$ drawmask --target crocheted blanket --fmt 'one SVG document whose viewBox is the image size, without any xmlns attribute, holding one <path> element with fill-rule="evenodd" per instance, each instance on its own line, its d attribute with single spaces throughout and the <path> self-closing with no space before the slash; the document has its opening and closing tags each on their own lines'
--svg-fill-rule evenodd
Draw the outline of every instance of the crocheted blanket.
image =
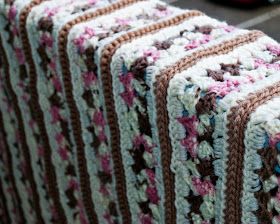
<svg viewBox="0 0 280 224">
<path fill-rule="evenodd" d="M 94 224 L 139 223 L 143 224 L 162 223 L 227 224 L 280 223 L 280 170 L 278 153 L 280 148 L 280 44 L 260 32 L 239 29 L 209 17 L 198 11 L 180 9 L 155 0 L 0 0 L 0 211 L 0 223 L 69 223 Z"/>
</svg>

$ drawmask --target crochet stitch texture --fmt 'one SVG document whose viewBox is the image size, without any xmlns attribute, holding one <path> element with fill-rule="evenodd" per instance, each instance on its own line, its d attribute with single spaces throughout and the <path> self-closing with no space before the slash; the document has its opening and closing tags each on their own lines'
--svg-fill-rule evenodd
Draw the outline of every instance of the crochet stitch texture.
<svg viewBox="0 0 280 224">
<path fill-rule="evenodd" d="M 97 224 L 135 223 L 146 224 L 162 223 L 227 224 L 276 224 L 280 223 L 280 167 L 279 163 L 280 139 L 280 44 L 259 31 L 243 30 L 209 17 L 197 10 L 183 10 L 156 0 L 0 0 L 0 223 L 65 223 Z"/>
</svg>

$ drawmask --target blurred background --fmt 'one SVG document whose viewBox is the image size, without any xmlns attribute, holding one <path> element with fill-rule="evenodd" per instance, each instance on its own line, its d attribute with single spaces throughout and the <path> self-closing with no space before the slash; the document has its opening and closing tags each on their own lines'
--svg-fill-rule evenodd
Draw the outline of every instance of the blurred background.
<svg viewBox="0 0 280 224">
<path fill-rule="evenodd" d="M 205 13 L 210 16 L 218 19 L 223 21 L 227 21 L 229 24 L 248 29 L 257 29 L 261 30 L 270 36 L 280 42 L 280 4 L 276 4 L 276 1 L 280 1 L 280 0 L 271 0 L 274 4 L 268 3 L 268 0 L 165 0 L 175 6 L 183 8 L 193 9 L 197 9 Z"/>
</svg>

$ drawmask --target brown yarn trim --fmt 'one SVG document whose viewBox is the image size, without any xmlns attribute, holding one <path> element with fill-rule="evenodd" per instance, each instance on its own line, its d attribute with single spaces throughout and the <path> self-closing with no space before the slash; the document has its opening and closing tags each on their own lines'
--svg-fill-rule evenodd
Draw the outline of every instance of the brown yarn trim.
<svg viewBox="0 0 280 224">
<path fill-rule="evenodd" d="M 181 72 L 194 65 L 203 58 L 210 56 L 225 54 L 231 51 L 235 48 L 240 46 L 254 41 L 264 34 L 258 31 L 254 31 L 247 34 L 241 35 L 231 40 L 225 41 L 218 45 L 205 49 L 195 52 L 190 56 L 188 56 L 180 60 L 172 66 L 162 71 L 159 76 L 156 77 L 156 81 L 154 84 L 156 100 L 157 116 L 157 120 L 159 135 L 163 172 L 166 199 L 165 203 L 168 223 L 176 223 L 176 209 L 174 203 L 175 198 L 174 185 L 174 174 L 171 172 L 170 167 L 172 155 L 172 148 L 171 143 L 169 137 L 169 131 L 168 127 L 169 121 L 167 107 L 166 109 L 167 101 L 167 91 L 170 80 L 174 77 L 174 75 Z"/>
<path fill-rule="evenodd" d="M 59 222 L 62 224 L 67 223 L 67 220 L 62 207 L 60 200 L 59 192 L 56 179 L 56 175 L 54 167 L 52 163 L 51 154 L 52 154 L 46 129 L 44 122 L 44 119 L 42 109 L 40 108 L 38 95 L 37 90 L 37 85 L 36 87 L 37 79 L 35 65 L 32 57 L 31 48 L 28 38 L 28 33 L 26 27 L 26 22 L 28 15 L 32 9 L 34 7 L 40 4 L 46 0 L 33 0 L 30 4 L 23 9 L 20 14 L 20 32 L 23 45 L 23 48 L 28 65 L 29 63 L 30 73 L 30 91 L 32 108 L 35 112 L 35 116 L 41 135 L 44 146 L 45 153 L 44 155 L 44 159 L 46 174 L 48 182 L 48 188 L 50 197 L 53 201 L 59 218 Z"/>
<path fill-rule="evenodd" d="M 117 179 L 117 183 L 119 187 L 120 196 L 124 199 L 126 205 L 128 203 L 126 197 L 126 183 L 124 171 L 120 146 L 120 136 L 118 123 L 117 119 L 117 115 L 115 111 L 114 98 L 112 90 L 112 80 L 110 68 L 110 64 L 113 56 L 117 49 L 123 44 L 127 43 L 132 40 L 160 30 L 167 27 L 179 24 L 188 19 L 192 17 L 197 16 L 203 15 L 203 13 L 196 11 L 190 11 L 174 17 L 170 19 L 139 29 L 135 31 L 129 32 L 119 37 L 110 44 L 107 45 L 103 50 L 101 60 L 101 76 L 103 85 L 107 115 L 107 119 L 110 127 L 111 133 L 111 140 L 113 155 L 115 163 L 115 168 Z M 172 217 L 169 216 L 169 207 L 166 207 L 165 215 L 166 223 L 171 223 Z"/>
<path fill-rule="evenodd" d="M 0 111 L 0 127 L 2 128 L 1 133 L 2 131 L 3 143 L 3 150 L 7 151 L 6 152 L 7 158 L 7 163 L 8 175 L 7 175 L 14 191 L 15 201 L 16 199 L 15 203 L 19 203 L 14 205 L 15 206 L 16 206 L 19 217 L 22 220 L 20 224 L 26 223 L 26 219 L 25 219 L 23 211 L 21 206 L 22 206 L 21 198 L 19 196 L 18 190 L 16 186 L 15 179 L 13 174 L 12 159 L 11 153 L 9 148 L 8 145 L 5 130 L 4 132 L 4 127 L 2 114 Z M 1 53 L 2 51 L 2 49 L 0 49 Z M 11 223 L 13 222 L 8 222 Z M 0 45 L 1 47 L 1 43 Z"/>
<path fill-rule="evenodd" d="M 26 171 L 27 175 L 26 175 L 31 187 L 32 191 L 33 200 L 32 201 L 37 217 L 37 222 L 40 223 L 44 223 L 41 212 L 40 205 L 39 200 L 40 202 L 39 196 L 37 191 L 37 187 L 34 179 L 33 172 L 31 164 L 31 160 L 28 146 L 26 142 L 26 136 L 25 134 L 23 121 L 16 94 L 13 90 L 10 80 L 11 77 L 9 71 L 7 55 L 6 56 L 5 51 L 2 44 L 2 38 L 0 38 L 0 52 L 2 52 L 2 56 L 5 72 L 7 76 L 6 79 L 7 88 L 8 88 L 10 96 L 11 96 L 12 102 L 14 109 L 18 122 L 20 138 L 20 141 L 22 145 L 22 148 L 21 148 L 24 159 L 26 163 Z"/>
<path fill-rule="evenodd" d="M 232 224 L 241 223 L 242 210 L 240 200 L 242 196 L 243 172 L 244 155 L 245 151 L 244 139 L 246 127 L 249 120 L 250 116 L 256 109 L 256 108 L 270 100 L 274 97 L 280 95 L 280 81 L 270 86 L 259 91 L 255 93 L 250 94 L 246 99 L 242 101 L 238 101 L 238 105 L 232 108 L 231 108 L 230 112 L 227 117 L 228 121 L 227 130 L 228 140 L 229 148 L 228 146 L 229 156 L 228 154 L 226 185 L 225 196 L 226 196 L 224 213 L 225 223 Z"/>
<path fill-rule="evenodd" d="M 144 0 L 123 0 L 106 7 L 102 8 L 95 11 L 83 15 L 71 21 L 64 25 L 59 34 L 59 52 L 65 90 L 68 106 L 69 104 L 71 122 L 75 141 L 77 145 L 77 159 L 83 200 L 88 217 L 91 223 L 98 223 L 97 215 L 95 211 L 94 204 L 91 197 L 92 193 L 90 185 L 90 181 L 89 174 L 87 168 L 87 161 L 85 157 L 84 147 L 85 147 L 82 136 L 82 130 L 78 108 L 77 108 L 73 94 L 73 87 L 70 72 L 69 58 L 67 56 L 67 51 L 68 35 L 72 27 L 77 24 L 88 21 L 95 18 L 99 16 L 108 14 L 117 10 L 128 6 L 132 4 Z M 125 197 L 126 192 L 122 189 L 118 180 L 120 177 L 116 174 L 116 180 L 117 190 L 120 207 L 121 212 L 123 217 L 123 223 L 131 223 L 131 215 L 129 211 L 129 207 L 127 201 Z M 117 169 L 114 165 L 115 173 L 117 173 Z M 114 159 L 114 164 L 116 161 Z"/>
</svg>

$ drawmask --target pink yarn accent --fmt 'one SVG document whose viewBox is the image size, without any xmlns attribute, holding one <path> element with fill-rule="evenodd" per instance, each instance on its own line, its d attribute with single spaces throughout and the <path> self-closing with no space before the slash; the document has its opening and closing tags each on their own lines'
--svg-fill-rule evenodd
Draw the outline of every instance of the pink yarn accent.
<svg viewBox="0 0 280 224">
<path fill-rule="evenodd" d="M 196 149 L 198 144 L 197 141 L 197 139 L 193 137 L 189 136 L 188 136 L 180 141 L 181 145 L 185 147 L 188 152 L 189 152 L 191 157 L 194 158 L 198 157 L 197 156 L 197 152 Z"/>
<path fill-rule="evenodd" d="M 280 56 L 280 45 L 279 44 L 277 45 L 268 45 L 267 47 L 270 52 L 278 56 Z"/>
<path fill-rule="evenodd" d="M 52 58 L 49 64 L 49 67 L 54 71 L 56 71 L 56 61 L 57 59 L 56 58 Z"/>
<path fill-rule="evenodd" d="M 58 152 L 61 158 L 61 159 L 65 161 L 65 160 L 69 160 L 67 159 L 69 158 L 67 149 L 64 147 L 59 147 L 59 148 Z"/>
<path fill-rule="evenodd" d="M 27 174 L 26 170 L 27 172 L 26 167 L 27 169 L 26 162 L 24 161 L 20 161 L 20 162 L 19 166 L 23 174 L 25 175 Z"/>
<path fill-rule="evenodd" d="M 34 129 L 35 121 L 36 120 L 30 119 L 28 123 L 29 123 L 29 127 L 32 129 Z"/>
<path fill-rule="evenodd" d="M 280 141 L 280 133 L 278 133 L 275 135 L 271 138 L 270 138 L 269 142 L 270 146 L 274 146 L 273 147 Z"/>
<path fill-rule="evenodd" d="M 274 64 L 269 64 L 268 63 L 267 68 L 272 69 L 279 71 L 280 69 L 280 63 L 272 63 Z M 280 62 L 280 61 L 279 60 L 279 62 Z"/>
<path fill-rule="evenodd" d="M 196 149 L 197 147 L 197 137 L 198 133 L 196 129 L 196 128 L 198 121 L 197 117 L 194 115 L 190 117 L 185 117 L 179 118 L 177 119 L 179 123 L 180 123 L 183 125 L 187 132 L 187 136 L 183 139 L 181 141 L 182 147 L 183 145 L 194 159 L 197 155 Z"/>
<path fill-rule="evenodd" d="M 21 65 L 25 63 L 25 57 L 23 52 L 22 49 L 18 48 L 15 48 L 15 53 L 19 63 Z"/>
<path fill-rule="evenodd" d="M 79 190 L 79 184 L 76 180 L 72 179 L 70 179 L 68 183 L 68 188 L 70 189 Z"/>
<path fill-rule="evenodd" d="M 201 224 L 210 224 L 210 221 L 202 221 Z"/>
<path fill-rule="evenodd" d="M 262 59 L 258 59 L 260 58 L 254 60 L 255 69 L 256 68 L 258 68 L 262 66 L 266 66 L 266 62 Z"/>
<path fill-rule="evenodd" d="M 197 132 L 196 127 L 198 123 L 198 120 L 196 116 L 194 115 L 190 117 L 185 117 L 177 118 L 178 122 L 182 124 L 187 131 L 189 133 L 187 134 L 194 137 L 197 136 Z"/>
<path fill-rule="evenodd" d="M 40 38 L 40 43 L 41 45 L 45 45 L 50 48 L 52 48 L 53 44 L 53 39 L 49 34 L 45 33 L 43 33 Z"/>
<path fill-rule="evenodd" d="M 51 123 L 53 124 L 58 122 L 62 117 L 61 117 L 59 108 L 55 106 L 52 106 L 50 110 L 51 116 L 52 116 L 52 120 Z"/>
<path fill-rule="evenodd" d="M 78 48 L 82 53 L 84 50 L 83 43 L 84 45 L 85 39 L 83 36 L 81 36 L 73 40 L 73 42 Z"/>
<path fill-rule="evenodd" d="M 52 82 L 57 92 L 62 92 L 62 86 L 58 77 L 56 76 L 55 75 L 52 79 Z"/>
<path fill-rule="evenodd" d="M 104 171 L 105 172 L 108 174 L 112 173 L 111 172 L 110 161 L 110 155 L 108 154 L 104 155 L 102 155 L 101 158 L 101 164 L 102 168 Z"/>
<path fill-rule="evenodd" d="M 133 73 L 130 72 L 124 75 L 122 75 L 119 77 L 120 81 L 125 87 L 127 89 L 129 88 L 132 80 L 134 76 L 133 77 Z"/>
<path fill-rule="evenodd" d="M 30 187 L 26 187 L 26 191 L 28 195 L 28 196 L 32 197 L 33 193 L 32 188 Z M 32 214 L 32 210 L 31 208 L 31 212 Z"/>
<path fill-rule="evenodd" d="M 153 62 L 157 61 L 160 57 L 160 52 L 157 50 L 153 50 L 155 49 L 151 50 L 152 49 L 148 50 L 144 51 L 144 57 L 151 57 L 153 60 Z"/>
<path fill-rule="evenodd" d="M 139 135 L 135 137 L 133 141 L 134 148 L 135 146 L 136 148 L 140 146 L 142 144 L 147 152 L 152 153 L 152 148 L 153 150 L 154 144 L 153 146 L 149 146 L 149 145 L 146 140 L 143 136 L 144 135 Z"/>
<path fill-rule="evenodd" d="M 99 133 L 98 138 L 100 141 L 101 142 L 105 142 L 107 140 L 107 136 L 105 135 L 104 130 L 103 130 Z"/>
<path fill-rule="evenodd" d="M 240 82 L 237 80 L 226 80 L 223 82 L 216 82 L 209 87 L 209 92 L 213 92 L 217 94 L 217 96 L 223 97 L 227 95 L 229 93 L 233 91 L 235 91 L 239 90 Z"/>
<path fill-rule="evenodd" d="M 93 122 L 97 125 L 103 127 L 105 126 L 105 121 L 103 115 L 104 114 L 100 111 L 95 111 L 93 117 Z"/>
<path fill-rule="evenodd" d="M 140 217 L 140 223 L 143 224 L 152 224 L 152 219 L 149 215 L 141 214 Z"/>
<path fill-rule="evenodd" d="M 110 194 L 105 185 L 101 185 L 99 191 L 103 196 L 108 196 Z"/>
<path fill-rule="evenodd" d="M 88 38 L 92 38 L 95 34 L 95 32 L 92 28 L 88 27 L 86 27 L 84 33 L 86 35 L 88 35 Z"/>
<path fill-rule="evenodd" d="M 14 20 L 17 14 L 17 10 L 15 6 L 14 5 L 10 7 L 8 13 L 8 20 L 10 21 Z"/>
<path fill-rule="evenodd" d="M 13 26 L 12 28 L 12 32 L 14 36 L 18 36 L 19 34 L 19 32 L 16 26 Z"/>
<path fill-rule="evenodd" d="M 62 133 L 58 133 L 55 135 L 55 139 L 56 141 L 59 145 L 62 144 L 62 143 L 64 139 L 64 137 Z"/>
<path fill-rule="evenodd" d="M 27 94 L 23 94 L 21 97 L 23 101 L 27 103 L 29 100 L 29 95 Z"/>
<path fill-rule="evenodd" d="M 47 17 L 52 17 L 58 13 L 60 8 L 62 7 L 57 7 L 50 9 L 51 8 L 46 8 L 44 12 L 47 14 Z"/>
<path fill-rule="evenodd" d="M 280 215 L 274 217 L 278 224 L 280 223 Z"/>
<path fill-rule="evenodd" d="M 171 14 L 172 13 L 171 10 L 170 10 L 166 8 L 166 10 L 161 10 L 163 11 L 159 10 L 156 10 L 154 14 L 152 15 L 158 17 L 160 18 L 165 17 Z"/>
<path fill-rule="evenodd" d="M 116 18 L 116 23 L 119 25 L 124 26 L 129 25 L 129 24 L 131 20 L 131 19 Z"/>
<path fill-rule="evenodd" d="M 113 221 L 111 216 L 107 211 L 103 216 L 103 217 L 107 222 L 109 224 L 113 224 Z"/>
<path fill-rule="evenodd" d="M 155 185 L 156 181 L 155 179 L 155 175 L 154 171 L 150 169 L 147 169 L 145 170 L 151 184 L 154 185 Z"/>
<path fill-rule="evenodd" d="M 130 107 L 133 105 L 134 97 L 135 99 L 135 94 L 133 90 L 126 90 L 126 91 L 120 94 L 120 95 L 127 105 Z"/>
<path fill-rule="evenodd" d="M 222 28 L 227 32 L 229 33 L 237 29 L 233 26 L 227 25 L 219 27 Z"/>
<path fill-rule="evenodd" d="M 82 209 L 80 209 L 79 214 L 79 219 L 81 224 L 89 224 L 88 220 L 87 222 L 87 217 L 85 213 Z"/>
<path fill-rule="evenodd" d="M 37 151 L 37 153 L 39 157 L 43 157 L 44 155 L 44 148 L 42 146 L 38 146 Z"/>
<path fill-rule="evenodd" d="M 185 47 L 185 50 L 191 50 L 196 48 L 203 44 L 204 44 L 208 43 L 211 39 L 210 35 L 203 35 L 203 38 L 200 40 L 193 40 L 188 43 Z"/>
<path fill-rule="evenodd" d="M 95 4 L 99 1 L 97 0 L 88 0 L 88 3 L 91 4 Z"/>
<path fill-rule="evenodd" d="M 59 219 L 58 218 L 58 214 L 55 207 L 52 205 L 51 204 L 50 208 L 52 216 L 54 219 L 55 220 Z"/>
<path fill-rule="evenodd" d="M 264 67 L 269 68 L 267 69 L 271 69 L 280 70 L 280 64 L 278 63 L 272 63 L 274 64 L 266 63 L 264 60 L 260 59 L 256 59 L 254 64 L 255 66 L 255 68 Z"/>
<path fill-rule="evenodd" d="M 83 77 L 84 84 L 86 88 L 88 88 L 93 84 L 94 84 L 97 79 L 96 76 L 97 75 L 93 72 L 87 72 L 82 75 Z"/>
<path fill-rule="evenodd" d="M 146 193 L 150 201 L 154 204 L 158 204 L 158 203 L 160 199 L 158 195 L 157 189 L 154 187 L 148 186 L 146 190 Z"/>
<path fill-rule="evenodd" d="M 210 182 L 212 181 L 206 180 L 202 181 L 201 179 L 197 177 L 193 177 L 192 179 L 192 183 L 196 191 L 199 195 L 204 196 L 209 194 L 213 194 L 215 190 L 214 189 L 214 185 Z"/>
</svg>

